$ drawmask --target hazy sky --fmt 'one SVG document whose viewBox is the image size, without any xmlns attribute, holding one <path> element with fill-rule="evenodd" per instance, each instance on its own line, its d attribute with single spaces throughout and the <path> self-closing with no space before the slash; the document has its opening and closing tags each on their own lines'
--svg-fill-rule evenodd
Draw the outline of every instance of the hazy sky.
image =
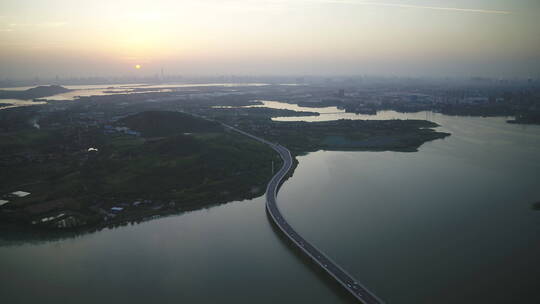
<svg viewBox="0 0 540 304">
<path fill-rule="evenodd" d="M 242 74 L 264 75 L 271 74 L 349 74 L 494 76 L 499 77 L 518 76 L 525 77 L 540 77 L 540 0 L 380 0 L 154 0 L 150 1 L 110 0 L 0 0 L 0 77 L 62 76 L 154 75 L 163 67 L 166 73 L 189 75 Z M 142 69 L 133 68 L 139 63 Z"/>
</svg>

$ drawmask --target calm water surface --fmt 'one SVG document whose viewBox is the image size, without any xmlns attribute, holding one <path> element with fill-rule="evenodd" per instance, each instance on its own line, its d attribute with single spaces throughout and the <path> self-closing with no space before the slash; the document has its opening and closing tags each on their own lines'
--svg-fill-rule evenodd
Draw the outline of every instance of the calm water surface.
<svg viewBox="0 0 540 304">
<path fill-rule="evenodd" d="M 91 85 L 64 85 L 64 87 L 73 91 L 62 93 L 40 99 L 51 100 L 70 101 L 82 97 L 120 94 L 133 93 L 168 92 L 181 90 L 187 88 L 216 87 L 232 88 L 233 87 L 255 87 L 269 85 L 264 83 L 177 83 L 167 83 L 154 85 L 146 84 L 113 84 Z M 33 100 L 9 99 L 0 99 L 0 103 L 12 104 L 5 106 L 0 106 L 1 109 L 24 106 L 28 106 L 47 103 L 43 101 L 35 102 Z M 0 90 L 21 91 L 36 87 L 34 86 L 26 86 L 22 87 L 0 88 Z M 137 89 L 145 89 L 145 91 L 134 91 Z"/>
<path fill-rule="evenodd" d="M 279 195 L 279 204 L 285 216 L 296 229 L 389 303 L 539 303 L 540 255 L 540 212 L 531 210 L 531 203 L 540 200 L 540 127 L 506 124 L 504 118 L 482 118 L 454 117 L 430 113 L 403 114 L 387 111 L 368 118 L 427 118 L 440 124 L 440 129 L 453 134 L 448 138 L 427 143 L 414 153 L 386 152 L 336 152 L 320 151 L 299 157 L 299 165 L 292 178 L 285 183 Z M 30 244 L 4 241 L 0 247 L 0 294 L 4 303 L 56 303 L 76 298 L 79 303 L 113 302 L 150 303 L 348 303 L 348 298 L 289 248 L 273 229 L 264 210 L 264 197 L 253 200 L 238 202 L 65 240 Z M 333 115 L 364 119 L 364 115 L 343 114 L 322 114 L 318 119 Z M 322 111 L 339 111 L 335 109 L 315 109 Z"/>
</svg>

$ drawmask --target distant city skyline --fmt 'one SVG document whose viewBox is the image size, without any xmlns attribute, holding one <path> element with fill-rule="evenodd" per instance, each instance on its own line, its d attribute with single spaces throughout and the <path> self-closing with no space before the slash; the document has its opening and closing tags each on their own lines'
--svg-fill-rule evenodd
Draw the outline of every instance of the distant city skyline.
<svg viewBox="0 0 540 304">
<path fill-rule="evenodd" d="M 183 0 L 128 1 L 7 0 L 0 2 L 0 78 L 60 77 L 131 76 L 143 77 L 161 74 L 162 67 L 168 74 L 197 75 L 365 75 L 489 77 L 538 77 L 540 73 L 540 36 L 538 32 L 540 13 L 540 0 L 505 1 L 501 0 L 409 0 L 367 1 L 353 0 Z"/>
</svg>

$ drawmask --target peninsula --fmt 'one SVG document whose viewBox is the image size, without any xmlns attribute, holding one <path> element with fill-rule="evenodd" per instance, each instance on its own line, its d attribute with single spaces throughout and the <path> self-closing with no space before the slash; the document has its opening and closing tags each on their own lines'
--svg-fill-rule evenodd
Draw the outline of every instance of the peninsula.
<svg viewBox="0 0 540 304">
<path fill-rule="evenodd" d="M 282 166 L 281 156 L 268 146 L 232 131 L 223 125 L 227 125 L 289 148 L 293 156 L 321 149 L 334 150 L 414 151 L 425 142 L 446 137 L 450 134 L 435 131 L 436 124 L 421 120 L 358 121 L 344 120 L 311 123 L 271 121 L 274 116 L 313 116 L 319 113 L 243 106 L 253 104 L 248 97 L 179 98 L 167 93 L 86 97 L 75 102 L 52 101 L 47 104 L 0 110 L 0 164 L 4 169 L 0 174 L 0 222 L 46 233 L 54 230 L 83 232 L 206 207 L 216 204 L 262 196 L 275 168 Z"/>
<path fill-rule="evenodd" d="M 0 162 L 5 169 L 0 175 L 0 193 L 5 203 L 0 207 L 0 222 L 22 225 L 42 229 L 80 229 L 138 220 L 151 216 L 175 213 L 230 201 L 252 198 L 263 194 L 268 179 L 272 176 L 272 161 L 279 165 L 279 158 L 269 147 L 223 128 L 220 124 L 177 112 L 163 111 L 147 111 L 125 117 L 110 125 L 83 128 L 72 126 L 57 127 L 55 123 L 41 119 L 41 129 L 26 129 L 13 132 L 5 132 L 0 135 Z M 30 194 L 22 196 L 16 194 L 22 192 Z"/>
</svg>

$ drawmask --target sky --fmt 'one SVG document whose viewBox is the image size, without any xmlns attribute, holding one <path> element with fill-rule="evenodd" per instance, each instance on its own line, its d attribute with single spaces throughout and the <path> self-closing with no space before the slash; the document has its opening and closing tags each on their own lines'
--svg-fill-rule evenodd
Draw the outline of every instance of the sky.
<svg viewBox="0 0 540 304">
<path fill-rule="evenodd" d="M 150 1 L 106 0 L 79 1 L 75 0 L 0 0 L 0 78 L 95 76 L 145 76 L 157 74 L 163 68 L 166 74 L 195 75 L 351 75 L 441 76 L 540 77 L 540 0 L 370 0 L 154 0 Z"/>
</svg>

